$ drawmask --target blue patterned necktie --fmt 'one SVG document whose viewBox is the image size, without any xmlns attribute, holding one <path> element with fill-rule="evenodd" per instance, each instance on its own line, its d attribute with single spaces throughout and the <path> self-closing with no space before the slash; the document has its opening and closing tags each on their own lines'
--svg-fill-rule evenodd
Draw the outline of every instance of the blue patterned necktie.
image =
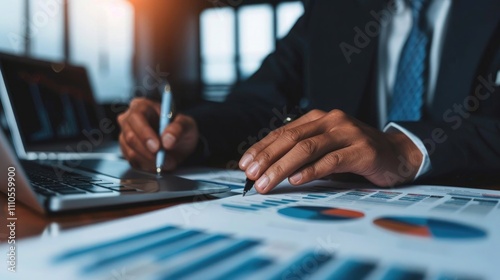
<svg viewBox="0 0 500 280">
<path fill-rule="evenodd" d="M 412 9 L 413 25 L 407 40 L 404 46 L 400 56 L 388 119 L 391 121 L 416 121 L 421 120 L 424 97 L 427 87 L 430 40 L 430 35 L 427 29 L 425 15 L 426 9 L 430 1 L 428 0 L 411 0 L 410 4 Z"/>
</svg>

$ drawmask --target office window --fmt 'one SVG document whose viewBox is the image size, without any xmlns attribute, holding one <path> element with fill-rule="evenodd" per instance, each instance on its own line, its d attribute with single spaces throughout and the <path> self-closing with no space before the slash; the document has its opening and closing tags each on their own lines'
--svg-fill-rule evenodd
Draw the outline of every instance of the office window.
<svg viewBox="0 0 500 280">
<path fill-rule="evenodd" d="M 203 12 L 200 19 L 201 23 L 201 56 L 202 78 L 207 85 L 230 84 L 236 81 L 236 74 L 234 70 L 234 60 L 236 55 L 234 42 L 235 38 L 235 14 L 233 8 L 222 8 L 218 9 L 210 9 Z"/>
<path fill-rule="evenodd" d="M 277 6 L 277 38 L 281 38 L 285 36 L 293 26 L 301 15 L 302 15 L 304 11 L 304 5 L 300 2 L 289 2 L 285 3 L 282 3 Z"/>
<path fill-rule="evenodd" d="M 273 21 L 273 11 L 271 5 L 251 5 L 240 8 L 238 16 L 239 24 L 239 45 L 240 63 L 239 67 L 241 72 L 241 78 L 244 79 L 248 77 L 258 69 L 264 57 L 274 50 Z"/>
<path fill-rule="evenodd" d="M 64 44 L 64 10 L 62 1 L 30 0 L 29 3 L 30 12 L 29 21 L 30 27 L 31 55 L 34 57 L 51 60 L 64 60 L 64 52 L 63 48 Z"/>
<path fill-rule="evenodd" d="M 267 4 L 255 4 L 241 5 L 236 7 L 212 8 L 203 11 L 200 16 L 200 26 L 201 52 L 200 50 L 202 82 L 204 86 L 204 98 L 216 101 L 220 101 L 224 99 L 231 85 L 236 81 L 240 81 L 247 78 L 257 70 L 266 56 L 274 50 L 276 41 L 286 35 L 297 20 L 302 14 L 304 9 L 301 1 L 284 1 L 275 5 Z"/>
<path fill-rule="evenodd" d="M 24 34 L 25 32 L 23 26 L 24 19 L 25 13 L 25 2 L 17 0 L 16 1 L 8 0 L 0 0 L 0 52 L 13 53 L 18 54 L 24 52 Z"/>
<path fill-rule="evenodd" d="M 89 73 L 98 102 L 111 102 L 130 97 L 133 83 L 132 72 L 134 17 L 133 6 L 126 0 L 69 0 L 70 36 L 69 40 L 70 46 L 71 62 L 77 64 L 85 66 Z"/>
<path fill-rule="evenodd" d="M 11 53 L 49 60 L 67 60 L 71 63 L 85 66 L 89 73 L 98 102 L 113 102 L 119 99 L 128 99 L 132 94 L 133 79 L 132 75 L 134 23 L 134 13 L 132 5 L 128 0 L 59 0 L 55 1 L 41 0 L 0 0 L 0 52 Z M 64 3 L 68 2 L 68 9 L 69 39 L 64 34 L 65 14 Z M 69 46 L 69 53 L 68 58 L 64 49 L 66 41 Z"/>
</svg>

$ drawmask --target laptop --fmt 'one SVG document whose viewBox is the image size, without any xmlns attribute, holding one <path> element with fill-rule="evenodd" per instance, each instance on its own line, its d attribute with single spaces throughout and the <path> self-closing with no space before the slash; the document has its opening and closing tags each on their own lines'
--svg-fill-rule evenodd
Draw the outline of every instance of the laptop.
<svg viewBox="0 0 500 280">
<path fill-rule="evenodd" d="M 206 182 L 188 180 L 171 175 L 156 176 L 156 175 L 131 169 L 126 161 L 119 159 L 93 160 L 89 159 L 81 160 L 32 160 L 18 159 L 15 155 L 1 129 L 0 130 L 0 171 L 0 191 L 10 195 L 14 192 L 15 199 L 41 213 L 51 213 L 145 202 L 155 201 L 190 196 L 214 194 L 230 191 L 230 187 Z"/>
<path fill-rule="evenodd" d="M 105 116 L 103 108 L 96 103 L 87 72 L 85 68 L 72 65 L 15 56 L 0 53 L 0 99 L 3 106 L 8 127 L 14 140 L 13 144 L 17 154 L 21 158 L 31 159 L 92 158 L 115 158 L 120 155 L 118 142 L 112 139 L 112 133 L 116 132 L 118 128 L 113 121 Z"/>
<path fill-rule="evenodd" d="M 0 177 L 0 191 L 8 194 L 15 190 L 15 198 L 37 211 L 43 213 L 60 212 L 83 209 L 145 202 L 190 196 L 228 192 L 228 187 L 207 182 L 193 181 L 170 175 L 160 176 L 131 169 L 127 161 L 120 159 L 116 141 L 111 140 L 110 120 L 103 115 L 102 110 L 94 100 L 87 74 L 84 68 L 0 54 L 0 95 L 12 140 L 16 152 L 15 154 L 1 130 L 0 134 L 0 168 L 4 171 Z"/>
</svg>

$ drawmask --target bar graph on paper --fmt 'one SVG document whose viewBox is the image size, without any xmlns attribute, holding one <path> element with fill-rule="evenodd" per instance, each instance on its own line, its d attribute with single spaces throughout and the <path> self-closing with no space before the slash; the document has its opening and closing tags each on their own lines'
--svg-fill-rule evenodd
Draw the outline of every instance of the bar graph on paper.
<svg viewBox="0 0 500 280">
<path fill-rule="evenodd" d="M 325 252 L 310 250 L 305 250 L 288 257 L 293 250 L 278 252 L 272 252 L 264 248 L 270 245 L 260 240 L 233 237 L 225 234 L 216 234 L 170 226 L 166 226 L 109 242 L 105 242 L 66 251 L 52 259 L 53 265 L 73 264 L 77 262 L 81 264 L 77 274 L 81 276 L 90 278 L 105 274 L 114 267 L 126 267 L 126 275 L 146 279 L 253 279 L 259 275 L 264 278 L 257 279 L 284 279 L 295 273 L 302 279 L 313 277 L 320 279 L 363 279 L 371 275 L 384 275 L 385 279 L 425 279 L 426 271 L 417 267 L 399 266 L 395 263 L 388 265 L 379 265 L 376 260 L 359 257 L 339 257 L 330 252 Z M 296 269 L 312 261 L 316 264 L 309 269 Z M 459 275 L 448 272 L 442 272 L 441 277 L 458 277 Z M 278 253 L 286 257 L 276 257 Z"/>
<path fill-rule="evenodd" d="M 234 196 L 222 199 L 178 206 L 111 223 L 104 223 L 89 228 L 63 233 L 56 243 L 35 239 L 19 245 L 19 253 L 26 263 L 37 263 L 40 275 L 58 271 L 59 279 L 303 279 L 497 279 L 492 276 L 498 264 L 500 227 L 497 221 L 500 214 L 499 192 L 445 187 L 420 186 L 400 189 L 340 188 L 326 186 L 327 182 L 315 183 L 302 187 L 284 187 L 269 195 Z M 35 279 L 39 274 L 26 275 L 25 279 Z M 491 256 L 487 258 L 469 258 L 478 255 Z"/>
</svg>

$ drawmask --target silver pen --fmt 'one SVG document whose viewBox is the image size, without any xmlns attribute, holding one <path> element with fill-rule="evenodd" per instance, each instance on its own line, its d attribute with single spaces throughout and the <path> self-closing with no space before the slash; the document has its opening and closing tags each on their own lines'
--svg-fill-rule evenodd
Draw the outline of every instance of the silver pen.
<svg viewBox="0 0 500 280">
<path fill-rule="evenodd" d="M 172 96 L 170 84 L 167 82 L 164 89 L 162 96 L 160 112 L 159 128 L 159 132 L 160 138 L 165 128 L 169 125 L 172 115 Z M 156 156 L 156 167 L 157 175 L 161 175 L 162 168 L 165 158 L 165 150 L 161 147 Z"/>
</svg>

